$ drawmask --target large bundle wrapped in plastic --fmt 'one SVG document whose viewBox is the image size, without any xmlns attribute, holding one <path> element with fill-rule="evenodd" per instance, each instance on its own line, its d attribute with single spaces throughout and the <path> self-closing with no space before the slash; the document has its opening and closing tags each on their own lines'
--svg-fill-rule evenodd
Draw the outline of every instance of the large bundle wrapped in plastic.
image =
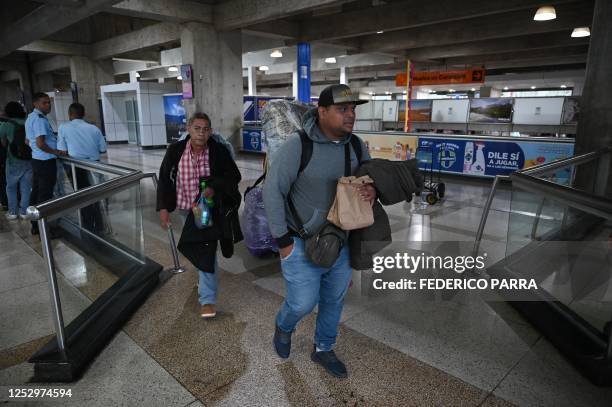
<svg viewBox="0 0 612 407">
<path fill-rule="evenodd" d="M 264 140 L 267 150 L 268 165 L 270 164 L 270 160 L 274 159 L 274 154 L 287 138 L 301 129 L 302 117 L 311 107 L 304 103 L 297 101 L 277 100 L 273 100 L 268 102 L 262 111 L 260 116 L 262 121 L 262 131 Z"/>
<path fill-rule="evenodd" d="M 244 198 L 244 209 L 242 213 L 240 221 L 244 237 L 245 245 L 251 254 L 259 257 L 271 252 L 278 252 L 278 248 L 269 228 L 263 202 L 263 188 L 260 184 L 247 189 Z"/>
</svg>

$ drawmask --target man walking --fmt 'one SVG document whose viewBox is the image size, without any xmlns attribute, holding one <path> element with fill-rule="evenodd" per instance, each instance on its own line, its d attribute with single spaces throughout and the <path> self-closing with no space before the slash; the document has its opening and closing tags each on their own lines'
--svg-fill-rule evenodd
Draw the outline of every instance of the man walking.
<svg viewBox="0 0 612 407">
<path fill-rule="evenodd" d="M 25 124 L 26 136 L 32 151 L 32 173 L 33 171 L 30 205 L 36 205 L 51 199 L 57 178 L 56 156 L 66 154 L 56 149 L 56 139 L 52 128 L 46 116 L 51 111 L 51 102 L 49 96 L 45 93 L 40 92 L 33 95 L 33 101 L 34 109 L 28 116 Z M 32 228 L 31 232 L 35 235 L 39 233 L 37 222 L 32 222 Z"/>
<path fill-rule="evenodd" d="M 286 285 L 286 297 L 277 315 L 274 342 L 275 350 L 281 358 L 288 358 L 290 351 L 292 334 L 298 322 L 318 304 L 318 311 L 313 349 L 311 359 L 322 366 L 332 375 L 343 378 L 347 376 L 346 367 L 336 356 L 332 349 L 335 344 L 344 300 L 352 274 L 349 262 L 348 245 L 343 247 L 334 265 L 329 269 L 315 265 L 305 255 L 304 240 L 298 236 L 299 221 L 294 218 L 288 204 L 289 195 L 299 218 L 304 221 L 303 227 L 307 236 L 315 236 L 326 222 L 326 218 L 335 196 L 337 179 L 345 175 L 345 146 L 350 145 L 350 169 L 352 174 L 359 168 L 359 153 L 362 161 L 370 158 L 366 146 L 359 140 L 360 152 L 354 150 L 352 140 L 356 105 L 368 102 L 358 99 L 347 85 L 331 85 L 321 92 L 317 107 L 306 113 L 303 120 L 303 129 L 312 146 L 312 155 L 305 168 L 299 173 L 303 143 L 299 135 L 295 135 L 286 141 L 272 158 L 264 189 L 264 203 L 271 231 L 279 246 L 282 270 Z M 361 199 L 372 201 L 376 195 L 373 186 L 361 187 Z"/>
<path fill-rule="evenodd" d="M 72 103 L 69 107 L 69 122 L 62 124 L 59 129 L 59 135 L 57 149 L 73 158 L 94 161 L 100 161 L 100 153 L 106 153 L 106 143 L 101 131 L 95 126 L 84 121 L 85 109 L 83 105 L 79 103 Z M 104 226 L 101 209 L 99 203 L 95 203 L 81 209 L 83 227 L 91 231 L 99 232 L 104 230 Z M 76 183 L 75 190 L 86 188 L 96 183 L 93 177 L 94 174 L 83 168 L 75 167 L 75 173 Z M 68 174 L 72 180 L 71 171 L 67 171 Z"/>
</svg>

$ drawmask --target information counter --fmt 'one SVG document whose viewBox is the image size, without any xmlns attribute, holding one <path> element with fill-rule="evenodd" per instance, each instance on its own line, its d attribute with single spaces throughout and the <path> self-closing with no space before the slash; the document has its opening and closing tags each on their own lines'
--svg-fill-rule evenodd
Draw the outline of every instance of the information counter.
<svg viewBox="0 0 612 407">
<path fill-rule="evenodd" d="M 574 152 L 574 138 L 480 136 L 474 135 L 455 135 L 420 133 L 388 132 L 358 132 L 354 132 L 364 140 L 373 158 L 381 158 L 393 160 L 404 160 L 414 158 L 419 149 L 433 154 L 433 169 L 447 173 L 462 174 L 467 176 L 488 177 L 493 177 L 497 175 L 507 175 L 515 171 L 555 160 L 572 156 Z M 425 169 L 431 165 L 419 162 L 420 169 Z"/>
</svg>

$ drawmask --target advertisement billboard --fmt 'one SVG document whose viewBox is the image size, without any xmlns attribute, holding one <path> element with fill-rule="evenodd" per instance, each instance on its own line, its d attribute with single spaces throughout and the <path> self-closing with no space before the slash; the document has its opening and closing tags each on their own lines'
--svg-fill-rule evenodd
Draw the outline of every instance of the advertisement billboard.
<svg viewBox="0 0 612 407">
<path fill-rule="evenodd" d="M 265 152 L 266 150 L 264 141 L 262 135 L 262 130 L 255 128 L 242 128 L 242 151 L 255 152 Z"/>
<path fill-rule="evenodd" d="M 469 121 L 471 123 L 510 123 L 512 119 L 513 105 L 513 98 L 475 98 L 470 100 Z"/>
<path fill-rule="evenodd" d="M 431 85 L 454 84 L 484 83 L 485 77 L 485 68 L 475 68 L 473 69 L 441 71 L 412 71 L 412 86 Z M 407 86 L 407 76 L 406 72 L 396 74 L 396 86 Z"/>
<path fill-rule="evenodd" d="M 532 142 L 520 141 L 515 142 L 474 139 L 457 139 L 419 138 L 418 146 L 434 150 L 434 161 L 433 166 L 434 170 L 440 170 L 445 172 L 458 173 L 475 176 L 486 176 L 507 175 L 515 171 L 555 160 L 573 156 L 574 145 L 569 143 Z M 426 169 L 425 165 L 420 165 L 420 169 Z"/>
<path fill-rule="evenodd" d="M 413 158 L 416 150 L 418 137 L 416 136 L 393 135 L 358 133 L 357 135 L 364 141 L 372 158 L 378 158 L 399 161 L 407 160 Z"/>
<path fill-rule="evenodd" d="M 192 66 L 189 64 L 183 64 L 180 68 L 182 79 L 182 95 L 184 99 L 189 99 L 193 98 L 193 81 Z"/>
<path fill-rule="evenodd" d="M 177 141 L 186 130 L 186 121 L 185 110 L 183 106 L 183 99 L 181 94 L 163 95 L 164 110 L 166 129 L 166 137 L 167 143 L 171 143 Z"/>
</svg>

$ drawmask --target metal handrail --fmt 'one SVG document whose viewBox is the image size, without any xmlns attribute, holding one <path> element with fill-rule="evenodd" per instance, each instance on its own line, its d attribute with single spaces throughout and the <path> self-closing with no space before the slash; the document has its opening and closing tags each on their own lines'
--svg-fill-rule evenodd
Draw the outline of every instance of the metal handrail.
<svg viewBox="0 0 612 407">
<path fill-rule="evenodd" d="M 484 207 L 483 214 L 481 218 L 477 232 L 473 250 L 474 257 L 478 254 L 478 252 L 484 231 L 484 230 L 488 216 L 497 187 L 500 181 L 509 179 L 509 176 L 503 175 L 496 175 Z"/>
<path fill-rule="evenodd" d="M 102 172 L 106 172 L 111 174 L 120 175 L 127 175 L 138 171 L 127 167 L 118 166 L 113 164 L 109 164 L 96 161 L 77 159 L 70 157 L 58 157 L 63 162 L 70 163 L 82 168 L 96 170 Z"/>
</svg>

